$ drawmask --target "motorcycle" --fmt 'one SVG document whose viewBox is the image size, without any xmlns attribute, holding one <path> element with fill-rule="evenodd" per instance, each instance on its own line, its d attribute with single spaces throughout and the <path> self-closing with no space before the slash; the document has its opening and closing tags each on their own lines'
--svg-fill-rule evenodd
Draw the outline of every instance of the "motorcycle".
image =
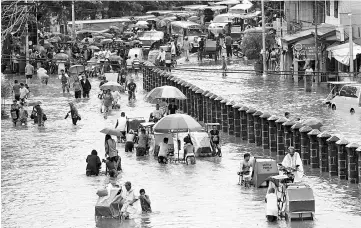
<svg viewBox="0 0 361 228">
<path fill-rule="evenodd" d="M 241 40 L 237 40 L 239 41 L 235 41 L 232 46 L 233 51 L 232 49 L 232 51 L 233 55 L 238 57 L 240 58 L 244 57 L 244 54 L 241 48 Z"/>
</svg>

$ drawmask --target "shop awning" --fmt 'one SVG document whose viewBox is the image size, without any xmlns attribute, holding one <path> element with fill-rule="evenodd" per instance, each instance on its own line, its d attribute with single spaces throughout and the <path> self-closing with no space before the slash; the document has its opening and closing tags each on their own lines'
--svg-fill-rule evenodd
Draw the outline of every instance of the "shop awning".
<svg viewBox="0 0 361 228">
<path fill-rule="evenodd" d="M 345 65 L 349 65 L 350 63 L 350 54 L 349 49 L 350 51 L 349 44 L 350 43 L 345 43 L 336 46 L 328 47 L 326 50 L 331 54 L 330 57 L 334 57 L 337 61 Z M 353 60 L 355 60 L 357 54 L 361 54 L 361 45 L 359 45 L 355 43 L 353 43 Z"/>
<path fill-rule="evenodd" d="M 298 32 L 294 34 L 289 35 L 285 35 L 282 39 L 284 41 L 289 44 L 295 43 L 299 41 L 300 40 L 306 39 L 310 37 L 314 36 L 315 32 L 315 28 L 313 27 L 311 27 L 303 31 Z M 336 31 L 336 26 L 324 23 L 320 25 L 319 24 L 317 35 L 322 37 L 335 31 Z"/>
</svg>

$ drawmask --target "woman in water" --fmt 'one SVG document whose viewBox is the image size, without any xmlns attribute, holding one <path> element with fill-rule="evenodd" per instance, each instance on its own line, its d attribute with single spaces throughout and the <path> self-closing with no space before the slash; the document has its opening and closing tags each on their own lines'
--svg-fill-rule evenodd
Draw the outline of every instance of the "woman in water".
<svg viewBox="0 0 361 228">
<path fill-rule="evenodd" d="M 99 171 L 101 168 L 101 162 L 96 150 L 92 150 L 91 154 L 87 156 L 86 161 L 87 162 L 86 173 L 87 176 L 94 175 L 98 176 L 99 172 Z"/>
<path fill-rule="evenodd" d="M 114 139 L 112 139 L 112 138 L 108 133 L 105 137 L 105 157 L 114 158 L 112 157 L 118 156 L 118 150 L 116 148 L 116 143 Z"/>
</svg>

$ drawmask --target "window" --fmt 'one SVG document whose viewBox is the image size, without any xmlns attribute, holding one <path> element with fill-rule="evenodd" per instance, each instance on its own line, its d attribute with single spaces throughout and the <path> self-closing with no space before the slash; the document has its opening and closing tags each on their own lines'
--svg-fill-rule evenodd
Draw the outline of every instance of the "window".
<svg viewBox="0 0 361 228">
<path fill-rule="evenodd" d="M 326 15 L 329 16 L 330 16 L 330 0 L 326 0 Z"/>
<path fill-rule="evenodd" d="M 338 12 L 339 14 L 338 7 L 339 3 L 338 5 L 339 2 L 336 0 L 334 2 L 334 17 L 337 18 L 338 18 Z"/>
</svg>

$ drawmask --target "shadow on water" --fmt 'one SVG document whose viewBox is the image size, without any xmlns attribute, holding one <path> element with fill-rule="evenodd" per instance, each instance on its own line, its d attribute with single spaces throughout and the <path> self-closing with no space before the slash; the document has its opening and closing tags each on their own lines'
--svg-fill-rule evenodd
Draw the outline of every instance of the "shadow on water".
<svg viewBox="0 0 361 228">
<path fill-rule="evenodd" d="M 118 179 L 120 183 L 130 180 L 136 191 L 143 187 L 150 197 L 154 213 L 138 217 L 129 221 L 121 222 L 115 219 L 94 219 L 94 207 L 97 200 L 96 191 L 107 183 L 107 176 L 85 177 L 85 159 L 92 149 L 96 149 L 100 158 L 104 159 L 104 135 L 98 131 L 105 127 L 113 126 L 121 111 L 125 111 L 128 117 L 148 117 L 153 106 L 144 102 L 141 93 L 137 94 L 136 108 L 123 104 L 120 110 L 113 111 L 106 120 L 99 112 L 100 102 L 97 97 L 99 81 L 91 79 L 93 89 L 88 100 L 81 100 L 76 103 L 82 119 L 77 126 L 72 126 L 70 119 L 63 120 L 68 109 L 68 102 L 74 100 L 72 96 L 61 94 L 59 81 L 52 78 L 49 86 L 31 85 L 33 99 L 42 100 L 44 110 L 48 117 L 45 127 L 40 129 L 29 122 L 28 128 L 13 128 L 10 120 L 1 120 L 2 190 L 2 227 L 125 227 L 200 227 L 284 227 L 321 228 L 328 227 L 358 227 L 361 222 L 361 201 L 360 190 L 354 185 L 349 185 L 321 174 L 316 170 L 307 170 L 306 182 L 313 188 L 316 201 L 316 220 L 309 222 L 291 222 L 279 221 L 275 224 L 266 223 L 264 198 L 266 189 L 242 188 L 238 185 L 238 177 L 236 173 L 245 152 L 262 155 L 262 149 L 230 137 L 224 137 L 223 158 L 199 158 L 196 165 L 175 164 L 161 165 L 152 157 L 137 158 L 134 153 L 124 153 L 124 145 L 117 145 L 122 159 L 123 171 Z M 253 92 L 245 92 L 239 99 L 247 100 L 247 93 L 254 97 Z M 121 100 L 126 101 L 127 97 L 123 94 Z M 247 80 L 243 81 L 247 88 Z"/>
</svg>

